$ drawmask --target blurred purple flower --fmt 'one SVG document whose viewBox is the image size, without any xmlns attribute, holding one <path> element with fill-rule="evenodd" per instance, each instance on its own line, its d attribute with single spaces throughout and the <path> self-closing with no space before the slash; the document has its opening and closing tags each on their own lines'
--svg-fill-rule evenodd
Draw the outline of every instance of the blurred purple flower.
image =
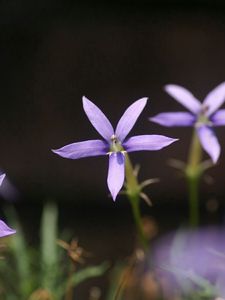
<svg viewBox="0 0 225 300">
<path fill-rule="evenodd" d="M 0 196 L 9 203 L 15 202 L 15 201 L 19 200 L 20 194 L 18 190 L 15 186 L 11 181 L 8 176 L 4 177 L 4 184 L 1 186 L 0 191 Z M 1 169 L 0 172 L 1 174 Z"/>
<path fill-rule="evenodd" d="M 174 234 L 170 234 L 158 240 L 152 250 L 152 260 L 154 261 L 154 265 L 159 274 L 170 282 L 169 286 L 174 288 L 178 284 L 184 293 L 193 292 L 195 287 L 200 289 L 211 286 L 216 289 L 220 296 L 225 297 L 225 244 L 224 229 L 218 229 L 213 227 L 191 231 L 181 230 Z"/>
<path fill-rule="evenodd" d="M 1 174 L 3 175 L 0 175 L 0 186 L 1 186 L 4 179 L 6 175 L 5 174 Z"/>
<path fill-rule="evenodd" d="M 191 112 L 171 112 L 161 113 L 149 119 L 150 120 L 161 125 L 169 127 L 176 126 L 193 126 L 195 127 L 201 144 L 203 148 L 208 154 L 211 158 L 214 163 L 216 163 L 219 157 L 221 149 L 218 141 L 213 129 L 214 126 L 221 126 L 225 125 L 225 109 L 218 110 L 220 106 L 224 103 L 225 99 L 225 82 L 223 82 L 210 92 L 206 97 L 202 103 L 193 96 L 189 91 L 184 88 L 180 86 L 171 84 L 165 86 L 166 92 L 172 96 L 177 101 L 187 108 Z"/>
<path fill-rule="evenodd" d="M 98 132 L 105 140 L 89 140 L 70 144 L 56 150 L 51 150 L 55 153 L 65 158 L 76 159 L 93 156 L 109 155 L 109 165 L 107 183 L 113 200 L 115 200 L 119 191 L 120 191 L 123 185 L 125 176 L 125 152 L 130 152 L 146 150 L 159 150 L 164 147 L 167 146 L 177 140 L 165 136 L 157 135 L 140 135 L 125 139 L 133 127 L 147 102 L 147 98 L 143 98 L 138 100 L 128 107 L 119 121 L 115 131 L 114 130 L 110 122 L 101 110 L 93 103 L 85 97 L 83 97 L 83 107 L 86 114 L 91 123 Z"/>
<path fill-rule="evenodd" d="M 3 237 L 10 235 L 17 233 L 16 232 L 14 229 L 12 229 L 5 224 L 1 219 L 0 221 L 0 238 Z M 3 175 L 0 175 L 0 185 L 1 185 L 6 175 L 5 174 L 1 174 Z"/>
</svg>

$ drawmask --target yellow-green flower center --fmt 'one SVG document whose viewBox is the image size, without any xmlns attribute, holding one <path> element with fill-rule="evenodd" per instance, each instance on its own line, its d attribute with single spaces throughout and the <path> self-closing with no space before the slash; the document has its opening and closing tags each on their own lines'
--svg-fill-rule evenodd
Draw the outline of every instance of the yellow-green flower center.
<svg viewBox="0 0 225 300">
<path fill-rule="evenodd" d="M 206 113 L 207 113 L 207 112 L 209 108 L 208 106 L 202 106 L 202 108 L 198 115 L 197 120 L 195 126 L 196 124 L 196 127 L 203 125 L 213 126 L 212 125 L 212 123 Z"/>
<path fill-rule="evenodd" d="M 112 135 L 111 140 L 110 148 L 110 152 L 123 152 L 124 150 L 121 144 L 121 143 L 115 135 Z"/>
</svg>

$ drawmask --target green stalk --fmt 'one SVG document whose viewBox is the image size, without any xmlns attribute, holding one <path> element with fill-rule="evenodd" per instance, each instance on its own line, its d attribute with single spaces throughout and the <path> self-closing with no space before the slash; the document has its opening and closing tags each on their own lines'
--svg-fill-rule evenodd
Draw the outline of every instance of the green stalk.
<svg viewBox="0 0 225 300">
<path fill-rule="evenodd" d="M 199 178 L 188 178 L 189 199 L 189 223 L 190 227 L 195 228 L 198 226 L 199 222 Z"/>
<path fill-rule="evenodd" d="M 148 245 L 148 240 L 145 234 L 143 229 L 143 225 L 141 217 L 140 206 L 140 195 L 139 197 L 140 191 L 140 187 L 131 162 L 127 153 L 125 153 L 125 164 L 126 184 L 126 189 L 127 195 L 131 205 L 132 211 L 138 234 L 138 237 L 140 242 L 144 249 L 146 249 Z"/>
<path fill-rule="evenodd" d="M 66 289 L 65 296 L 65 300 L 72 300 L 73 298 L 74 286 L 73 288 L 72 279 L 73 275 L 75 272 L 75 264 L 71 263 L 70 269 L 69 272 L 67 284 Z"/>
<path fill-rule="evenodd" d="M 58 221 L 58 209 L 56 204 L 52 202 L 46 202 L 44 206 L 42 215 L 40 232 L 41 242 L 41 258 L 42 274 L 41 278 L 42 282 L 42 287 L 52 292 L 54 291 L 58 273 L 60 270 L 57 269 L 58 258 L 57 251 L 57 246 L 56 241 L 58 233 L 57 223 Z"/>
<path fill-rule="evenodd" d="M 188 166 L 192 168 L 192 171 L 197 172 L 198 172 L 199 168 L 199 164 L 201 163 L 202 155 L 202 149 L 197 133 L 195 128 L 193 134 L 191 144 L 188 161 Z"/>
<path fill-rule="evenodd" d="M 201 174 L 201 165 L 200 167 L 202 156 L 202 149 L 196 130 L 194 130 L 191 143 L 188 161 L 188 163 L 186 167 L 186 174 L 188 186 L 189 200 L 189 225 L 194 228 L 198 226 L 199 222 L 199 185 Z"/>
</svg>

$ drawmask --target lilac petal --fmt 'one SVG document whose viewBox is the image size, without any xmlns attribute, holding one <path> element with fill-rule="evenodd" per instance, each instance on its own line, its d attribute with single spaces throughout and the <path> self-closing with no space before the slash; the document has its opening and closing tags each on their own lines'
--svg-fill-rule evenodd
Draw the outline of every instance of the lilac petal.
<svg viewBox="0 0 225 300">
<path fill-rule="evenodd" d="M 77 159 L 85 157 L 97 156 L 102 155 L 106 155 L 108 150 L 108 148 L 107 143 L 101 140 L 88 140 L 86 141 L 73 143 L 52 151 L 62 157 L 72 159 Z"/>
<path fill-rule="evenodd" d="M 178 140 L 161 135 L 140 135 L 138 136 L 134 136 L 130 138 L 125 142 L 123 143 L 124 149 L 128 152 L 140 151 L 145 150 L 151 150 L 149 151 L 159 150 L 165 147 Z"/>
<path fill-rule="evenodd" d="M 0 187 L 2 183 L 6 175 L 7 174 L 3 174 L 1 175 L 0 176 Z"/>
<path fill-rule="evenodd" d="M 201 107 L 201 103 L 196 99 L 192 93 L 183 87 L 181 86 L 170 84 L 168 85 L 166 85 L 165 88 L 166 92 L 170 95 L 177 101 L 192 112 L 192 113 L 196 114 L 200 111 Z"/>
<path fill-rule="evenodd" d="M 125 159 L 124 155 L 120 152 L 114 152 L 110 154 L 109 159 L 109 165 L 107 182 L 110 192 L 114 201 L 116 200 L 117 195 L 121 189 L 123 185 L 125 176 Z"/>
<path fill-rule="evenodd" d="M 170 112 L 168 113 L 161 113 L 149 119 L 150 120 L 163 126 L 169 127 L 176 126 L 189 126 L 193 125 L 196 120 L 196 117 L 190 113 L 186 112 Z"/>
<path fill-rule="evenodd" d="M 225 109 L 220 109 L 222 110 L 219 110 L 212 115 L 211 118 L 210 118 L 213 123 L 214 126 L 218 126 L 225 125 Z"/>
<path fill-rule="evenodd" d="M 91 123 L 94 127 L 104 139 L 108 141 L 112 136 L 114 134 L 114 130 L 109 120 L 108 119 L 100 109 L 93 103 L 84 96 L 83 97 L 83 107 L 86 114 Z"/>
<path fill-rule="evenodd" d="M 211 158 L 214 164 L 215 163 L 216 163 L 219 157 L 220 153 L 220 145 L 214 132 L 212 129 L 212 128 L 205 126 L 201 126 L 197 128 L 199 139 L 203 148 L 208 154 Z"/>
<path fill-rule="evenodd" d="M 16 233 L 16 230 L 13 229 L 9 227 L 1 220 L 0 221 L 0 237 L 2 237 L 14 234 Z"/>
<path fill-rule="evenodd" d="M 142 111 L 144 108 L 147 102 L 148 98 L 145 97 L 138 100 L 131 105 L 129 106 L 120 119 L 117 125 L 115 132 L 115 134 L 122 143 L 123 141 L 133 127 Z"/>
<path fill-rule="evenodd" d="M 206 97 L 203 102 L 203 106 L 208 107 L 207 113 L 207 116 L 209 116 L 213 113 L 224 103 L 225 99 L 225 82 L 223 82 L 210 92 Z"/>
</svg>

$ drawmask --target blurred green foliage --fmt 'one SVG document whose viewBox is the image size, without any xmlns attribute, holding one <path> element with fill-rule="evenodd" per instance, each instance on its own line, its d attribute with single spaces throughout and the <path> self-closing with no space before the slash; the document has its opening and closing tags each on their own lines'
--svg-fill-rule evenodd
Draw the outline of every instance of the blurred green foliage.
<svg viewBox="0 0 225 300">
<path fill-rule="evenodd" d="M 80 261 L 82 261 L 83 249 L 78 246 L 77 242 L 74 243 L 75 247 L 70 249 L 70 245 L 63 241 L 60 242 L 68 245 L 68 249 L 63 249 L 57 241 L 59 236 L 57 222 L 58 224 L 58 210 L 56 204 L 52 202 L 46 203 L 43 209 L 42 217 L 40 227 L 40 244 L 38 247 L 30 246 L 27 241 L 16 212 L 12 207 L 6 210 L 7 215 L 11 225 L 17 229 L 17 234 L 10 238 L 1 240 L 2 249 L 5 248 L 4 255 L 0 261 L 0 299 L 9 300 L 50 300 L 73 299 L 73 290 L 76 286 L 90 278 L 101 276 L 105 273 L 108 268 L 108 263 L 105 262 L 99 265 L 93 266 L 77 266 Z"/>
</svg>

